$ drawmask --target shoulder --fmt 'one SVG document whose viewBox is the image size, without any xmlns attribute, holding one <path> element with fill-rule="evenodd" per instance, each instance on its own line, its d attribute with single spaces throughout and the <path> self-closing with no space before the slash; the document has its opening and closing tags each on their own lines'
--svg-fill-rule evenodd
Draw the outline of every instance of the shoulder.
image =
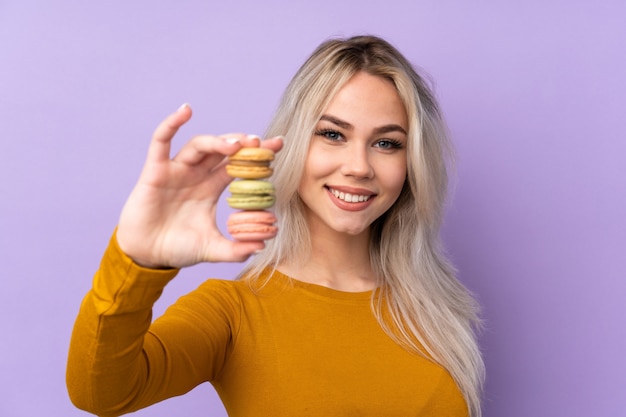
<svg viewBox="0 0 626 417">
<path fill-rule="evenodd" d="M 245 297 L 250 290 L 247 287 L 246 283 L 240 281 L 214 278 L 210 278 L 201 283 L 196 289 L 187 295 L 198 299 L 205 302 L 220 302 L 230 304 L 240 304 L 243 297 Z"/>
<path fill-rule="evenodd" d="M 239 316 L 243 311 L 258 308 L 271 299 L 275 301 L 276 295 L 283 294 L 288 287 L 282 279 L 266 271 L 254 277 L 244 276 L 240 279 L 233 280 L 213 278 L 208 279 L 203 282 L 194 290 L 178 299 L 175 305 L 184 306 L 195 311 L 205 312 L 210 311 L 217 313 L 222 313 L 229 316 Z"/>
<path fill-rule="evenodd" d="M 229 304 L 243 304 L 252 299 L 271 293 L 276 285 L 275 281 L 270 274 L 263 272 L 256 277 L 244 276 L 240 279 L 231 280 L 227 279 L 210 278 L 201 283 L 197 288 L 188 295 L 205 301 L 218 301 Z"/>
</svg>

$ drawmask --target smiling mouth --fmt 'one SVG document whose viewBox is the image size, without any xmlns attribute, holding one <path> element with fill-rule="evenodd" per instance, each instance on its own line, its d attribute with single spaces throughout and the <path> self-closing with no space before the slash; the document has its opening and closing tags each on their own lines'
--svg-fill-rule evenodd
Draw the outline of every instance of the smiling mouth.
<svg viewBox="0 0 626 417">
<path fill-rule="evenodd" d="M 332 189 L 333 188 L 327 188 L 336 198 L 349 203 L 355 203 L 368 201 L 372 195 L 363 195 L 347 193 Z"/>
</svg>

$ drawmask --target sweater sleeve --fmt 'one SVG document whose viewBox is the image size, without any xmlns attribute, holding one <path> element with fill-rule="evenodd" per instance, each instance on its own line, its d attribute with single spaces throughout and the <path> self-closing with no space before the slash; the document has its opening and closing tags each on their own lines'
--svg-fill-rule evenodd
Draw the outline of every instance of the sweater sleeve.
<svg viewBox="0 0 626 417">
<path fill-rule="evenodd" d="M 201 383 L 211 379 L 221 370 L 232 336 L 232 311 L 237 311 L 236 303 L 226 296 L 211 299 L 198 290 L 182 298 L 151 325 L 153 303 L 158 299 L 167 283 L 176 276 L 178 270 L 154 270 L 140 267 L 122 252 L 113 236 L 104 255 L 99 269 L 95 275 L 92 288 L 83 300 L 75 323 L 70 345 L 67 368 L 67 387 L 72 402 L 79 408 L 101 416 L 115 416 L 134 411 L 169 397 L 183 394 Z"/>
</svg>

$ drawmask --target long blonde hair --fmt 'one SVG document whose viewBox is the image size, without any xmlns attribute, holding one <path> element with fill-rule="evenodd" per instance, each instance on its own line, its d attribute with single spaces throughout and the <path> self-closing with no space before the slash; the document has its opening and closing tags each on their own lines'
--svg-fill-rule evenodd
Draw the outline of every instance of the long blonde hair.
<svg viewBox="0 0 626 417">
<path fill-rule="evenodd" d="M 481 417 L 480 397 L 484 378 L 484 366 L 474 331 L 479 325 L 477 304 L 465 287 L 456 279 L 454 270 L 442 251 L 439 235 L 448 181 L 447 164 L 450 158 L 450 147 L 441 112 L 429 85 L 397 49 L 384 40 L 374 36 L 358 36 L 347 39 L 329 40 L 320 45 L 298 71 L 288 86 L 273 120 L 266 133 L 267 137 L 282 135 L 286 138 L 283 150 L 277 154 L 273 179 L 277 190 L 275 210 L 279 221 L 280 234 L 268 243 L 265 250 L 254 258 L 241 275 L 252 279 L 266 268 L 275 268 L 284 259 L 300 259 L 310 251 L 310 238 L 298 190 L 311 136 L 322 114 L 339 89 L 355 74 L 361 71 L 390 80 L 395 86 L 405 106 L 409 121 L 407 152 L 407 178 L 400 196 L 393 206 L 371 225 L 370 256 L 373 269 L 381 280 L 372 300 L 373 311 L 384 330 L 405 348 L 431 358 L 448 370 L 463 394 L 472 417 Z"/>
</svg>

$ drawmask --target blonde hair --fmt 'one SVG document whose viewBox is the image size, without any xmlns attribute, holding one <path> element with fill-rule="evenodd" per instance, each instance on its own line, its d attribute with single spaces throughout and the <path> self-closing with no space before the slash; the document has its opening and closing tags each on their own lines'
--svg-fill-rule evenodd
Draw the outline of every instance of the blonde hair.
<svg viewBox="0 0 626 417">
<path fill-rule="evenodd" d="M 373 311 L 384 330 L 405 348 L 430 358 L 447 369 L 463 393 L 472 417 L 481 417 L 480 397 L 484 378 L 484 366 L 474 331 L 479 325 L 477 304 L 466 288 L 456 279 L 454 269 L 446 258 L 440 244 L 439 234 L 448 181 L 447 170 L 450 148 L 441 112 L 429 85 L 395 47 L 382 39 L 371 36 L 358 36 L 347 39 L 332 39 L 320 45 L 298 71 L 287 88 L 275 116 L 266 133 L 268 137 L 282 135 L 286 138 L 283 150 L 277 154 L 273 179 L 277 190 L 276 211 L 281 231 L 240 275 L 252 280 L 265 268 L 275 268 L 284 259 L 303 259 L 310 250 L 310 238 L 298 190 L 311 136 L 321 116 L 332 98 L 353 75 L 361 71 L 390 80 L 395 86 L 405 106 L 409 121 L 407 152 L 407 179 L 399 197 L 392 207 L 371 225 L 370 256 L 373 269 L 381 280 L 372 300 Z"/>
</svg>

